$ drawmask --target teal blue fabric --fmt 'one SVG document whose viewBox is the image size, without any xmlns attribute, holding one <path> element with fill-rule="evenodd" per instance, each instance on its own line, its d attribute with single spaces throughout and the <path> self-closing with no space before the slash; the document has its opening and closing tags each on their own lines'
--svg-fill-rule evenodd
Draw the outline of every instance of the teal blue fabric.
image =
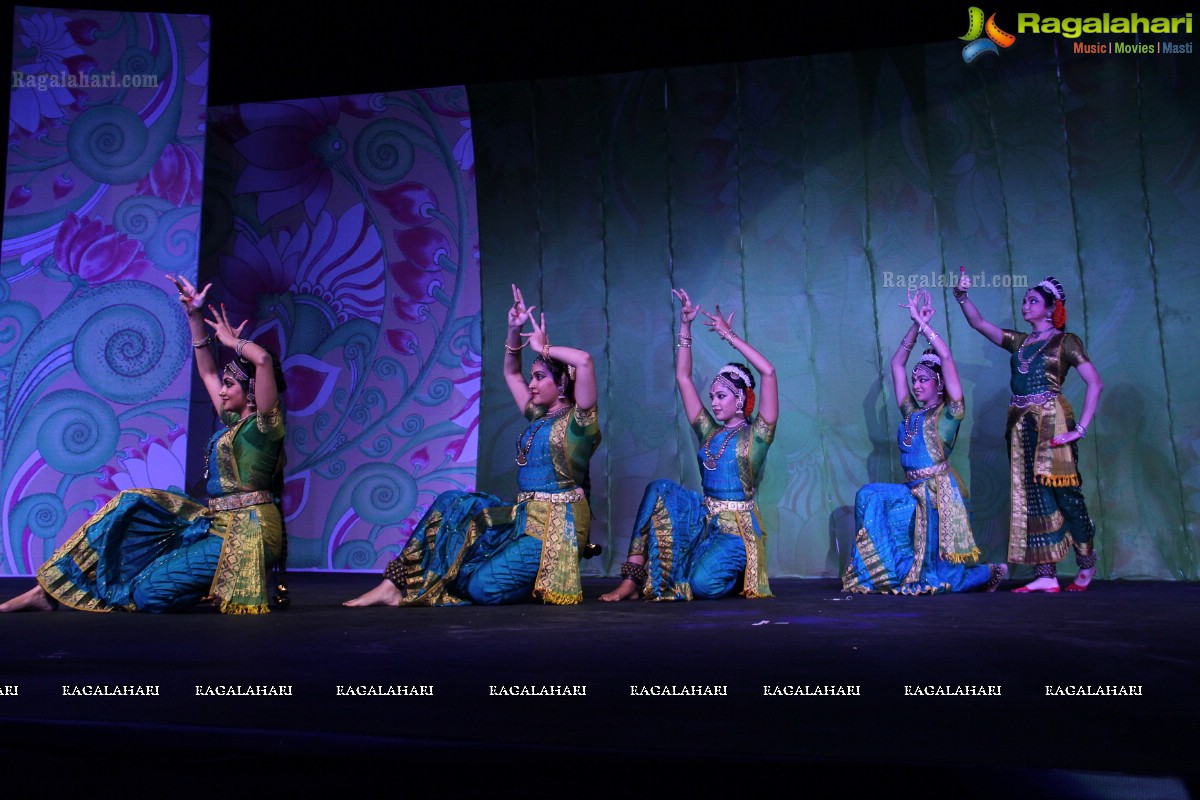
<svg viewBox="0 0 1200 800">
<path fill-rule="evenodd" d="M 855 586 L 857 591 L 896 591 L 906 594 L 934 594 L 969 591 L 983 587 L 990 579 L 990 569 L 987 565 L 970 566 L 952 563 L 942 558 L 938 545 L 939 515 L 936 501 L 926 479 L 900 484 L 868 484 L 860 489 L 855 498 L 856 528 L 859 532 L 843 581 L 844 586 Z M 899 425 L 897 437 L 901 463 L 906 471 L 927 468 L 937 463 L 928 448 L 923 433 L 928 409 L 919 409 Z M 918 580 L 906 583 L 914 561 L 914 532 L 916 505 L 913 489 L 924 492 L 928 514 L 925 553 Z M 953 446 L 961 420 L 942 412 L 937 420 L 938 434 L 948 459 Z M 951 471 L 950 480 L 959 501 L 964 503 L 955 475 Z M 866 561 L 863 550 L 873 550 L 878 560 Z M 917 433 L 906 443 L 906 425 Z M 946 406 L 938 405 L 934 409 L 941 412 Z"/>
<path fill-rule="evenodd" d="M 746 546 L 741 536 L 722 531 L 718 525 L 718 515 L 709 514 L 704 504 L 704 496 L 719 500 L 749 501 L 742 479 L 746 465 L 739 465 L 738 439 L 752 435 L 750 426 L 735 432 L 721 429 L 705 411 L 695 425 L 702 442 L 697 453 L 703 490 L 703 495 L 669 480 L 656 480 L 647 486 L 635 518 L 630 547 L 630 555 L 644 554 L 648 578 L 643 595 L 658 600 L 715 599 L 728 595 L 740 587 L 747 564 Z M 766 546 L 757 511 L 735 512 L 743 517 L 761 547 Z M 764 443 L 760 449 L 745 448 L 758 456 L 759 468 L 766 449 Z M 705 467 L 706 454 L 717 458 L 714 470 Z M 707 434 L 714 429 L 716 433 L 709 440 Z"/>
<path fill-rule="evenodd" d="M 417 526 L 396 565 L 399 572 L 420 577 L 411 581 L 398 581 L 407 605 L 508 604 L 531 598 L 541 564 L 543 541 L 527 533 L 530 505 L 544 501 L 509 503 L 489 493 L 448 491 L 438 496 Z M 518 486 L 522 492 L 560 492 L 588 484 L 587 464 L 600 436 L 597 426 L 580 427 L 573 411 L 566 426 L 567 462 L 563 470 L 556 468 L 551 437 L 555 420 L 531 405 L 528 413 L 530 424 L 517 438 L 517 451 L 524 452 L 526 463 L 517 467 Z M 579 525 L 573 504 L 563 504 L 570 529 Z M 473 520 L 481 529 L 474 541 L 467 542 Z M 577 557 L 577 542 L 569 557 Z M 406 557 L 415 563 L 404 564 Z"/>
<path fill-rule="evenodd" d="M 214 581 L 231 518 L 258 530 L 279 529 L 279 519 L 265 520 L 262 513 L 277 515 L 277 509 L 270 505 L 212 514 L 203 503 L 178 493 L 152 489 L 125 490 L 95 514 L 38 570 L 39 580 L 49 594 L 70 607 L 96 611 L 120 609 L 157 613 L 183 611 L 214 591 Z M 220 474 L 215 443 L 230 430 L 224 427 L 213 434 L 208 447 L 211 477 L 208 485 L 214 496 L 226 494 L 221 485 L 237 486 L 234 476 Z M 242 425 L 237 435 L 257 440 L 265 437 L 253 422 Z M 245 454 L 256 448 L 240 448 L 238 468 L 244 479 L 253 465 L 245 461 Z M 265 564 L 270 568 L 279 555 L 268 545 Z M 278 434 L 268 458 L 278 458 L 282 433 Z"/>
<path fill-rule="evenodd" d="M 85 523 L 84 535 L 87 545 L 98 556 L 94 568 L 81 569 L 74 549 L 60 549 L 38 574 L 59 570 L 62 577 L 59 583 L 70 587 L 69 594 L 82 593 L 96 600 L 96 610 L 115 608 L 156 612 L 182 610 L 207 593 L 215 572 L 222 539 L 209 533 L 211 520 L 207 517 L 183 518 L 164 505 L 170 497 L 189 502 L 185 496 L 164 492 L 145 493 L 135 490 L 120 493 L 107 512 Z"/>
</svg>

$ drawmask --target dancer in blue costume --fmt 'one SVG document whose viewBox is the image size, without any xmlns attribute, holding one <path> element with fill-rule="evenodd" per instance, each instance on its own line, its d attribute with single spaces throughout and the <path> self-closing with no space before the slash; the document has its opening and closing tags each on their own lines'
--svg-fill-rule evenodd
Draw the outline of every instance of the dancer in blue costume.
<svg viewBox="0 0 1200 800">
<path fill-rule="evenodd" d="M 0 606 L 0 611 L 53 610 L 59 604 L 86 611 L 181 612 L 210 596 L 222 613 L 257 614 L 269 612 L 267 572 L 280 558 L 285 546 L 283 524 L 275 499 L 282 475 L 284 426 L 278 398 L 284 382 L 277 362 L 265 348 L 240 337 L 246 321 L 234 329 L 224 311 L 209 306 L 214 319 L 205 321 L 201 311 L 209 286 L 199 293 L 184 277 L 174 279 L 194 338 L 196 368 L 218 414 L 226 425 L 208 441 L 207 489 L 211 498 L 206 504 L 172 492 L 152 489 L 125 490 L 112 499 L 61 546 L 37 572 L 38 587 Z M 237 353 L 221 375 L 209 345 L 214 339 Z"/>
<path fill-rule="evenodd" d="M 928 292 L 909 292 L 907 306 L 913 321 L 891 360 L 893 384 L 903 419 L 897 434 L 901 463 L 906 473 L 906 484 L 869 484 L 858 491 L 855 504 L 857 534 L 851 556 L 842 577 L 843 590 L 850 592 L 887 592 L 914 595 L 996 589 L 1007 574 L 1007 565 L 975 565 L 980 553 L 973 538 L 960 479 L 948 463 L 965 411 L 960 380 L 949 346 L 928 324 L 934 312 Z M 912 371 L 912 393 L 908 387 L 907 361 L 920 332 L 931 344 Z"/>
<path fill-rule="evenodd" d="M 1086 592 L 1097 568 L 1094 547 L 1095 527 L 1086 509 L 1078 467 L 1078 442 L 1083 439 L 1097 411 L 1104 383 L 1077 336 L 1066 332 L 1066 295 L 1060 282 L 1051 275 L 1023 295 L 1022 316 L 1031 327 L 1031 334 L 1000 328 L 985 319 L 967 295 L 972 283 L 962 268 L 955 295 L 969 324 L 993 343 L 1011 352 L 1011 397 L 1006 432 L 1010 458 L 1011 500 L 1009 561 L 1032 565 L 1036 579 L 1012 591 L 1017 593 L 1060 592 L 1056 565 L 1073 547 L 1079 571 L 1065 591 Z M 1073 409 L 1061 393 L 1062 384 L 1071 365 L 1086 383 L 1082 415 L 1076 422 Z"/>
<path fill-rule="evenodd" d="M 532 598 L 551 604 L 576 604 L 582 601 L 579 562 L 588 545 L 591 516 L 587 498 L 589 461 L 601 438 L 597 410 L 597 387 L 591 355 L 584 351 L 549 343 L 543 315 L 540 326 L 525 305 L 520 290 L 513 285 L 514 304 L 509 311 L 504 373 L 512 396 L 530 424 L 516 439 L 519 495 L 513 504 L 487 493 L 450 491 L 439 494 L 398 557 L 387 565 L 382 583 L 344 606 L 426 606 L 510 603 Z M 527 382 L 521 366 L 522 336 L 537 356 Z M 527 320 L 533 332 L 519 333 Z"/>
<path fill-rule="evenodd" d="M 672 290 L 682 303 L 675 375 L 685 413 L 700 440 L 699 459 L 703 496 L 668 480 L 655 481 L 646 488 L 634 525 L 627 560 L 620 571 L 623 579 L 616 589 L 600 597 L 607 602 L 643 597 L 654 600 L 714 599 L 728 595 L 740 587 L 740 595 L 749 598 L 770 597 L 766 558 L 766 535 L 762 527 L 755 498 L 778 417 L 778 390 L 774 367 L 766 358 L 731 329 L 732 313 L 725 319 L 717 305 L 713 315 L 692 304 L 685 290 Z M 706 325 L 739 352 L 761 375 L 761 403 L 758 415 L 750 421 L 756 403 L 755 382 L 748 365 L 732 362 L 719 370 L 710 387 L 711 415 L 704 407 L 692 378 L 691 323 L 699 313 L 707 318 Z"/>
</svg>

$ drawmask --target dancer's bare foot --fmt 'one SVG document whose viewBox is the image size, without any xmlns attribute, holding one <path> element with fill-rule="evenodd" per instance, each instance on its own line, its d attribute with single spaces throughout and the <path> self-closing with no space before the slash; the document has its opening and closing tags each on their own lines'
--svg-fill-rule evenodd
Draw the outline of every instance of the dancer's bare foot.
<svg viewBox="0 0 1200 800">
<path fill-rule="evenodd" d="M 606 602 L 615 602 L 625 600 L 636 599 L 640 593 L 638 585 L 632 579 L 624 579 L 614 590 L 600 596 L 600 600 Z"/>
<path fill-rule="evenodd" d="M 1087 590 L 1096 572 L 1096 567 L 1086 569 L 1080 569 L 1071 584 L 1066 587 L 1066 591 L 1073 592 L 1082 592 Z"/>
<path fill-rule="evenodd" d="M 6 613 L 22 611 L 54 611 L 57 607 L 57 603 L 53 601 L 39 584 L 25 593 L 0 605 L 0 613 Z"/>
<path fill-rule="evenodd" d="M 394 607 L 399 606 L 403 596 L 398 588 L 392 581 L 385 579 L 372 590 L 352 600 L 343 602 L 342 606 L 351 607 L 390 606 Z"/>
<path fill-rule="evenodd" d="M 1023 586 L 1013 589 L 1013 593 L 1017 593 L 1021 594 L 1038 592 L 1055 593 L 1061 591 L 1056 577 L 1040 577 Z"/>
</svg>

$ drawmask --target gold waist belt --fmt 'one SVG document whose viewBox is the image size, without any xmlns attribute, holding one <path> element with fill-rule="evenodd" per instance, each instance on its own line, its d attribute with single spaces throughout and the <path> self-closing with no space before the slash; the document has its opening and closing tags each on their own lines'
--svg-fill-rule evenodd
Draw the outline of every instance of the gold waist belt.
<svg viewBox="0 0 1200 800">
<path fill-rule="evenodd" d="M 213 511 L 229 511 L 255 505 L 273 503 L 273 496 L 270 490 L 260 490 L 258 491 L 248 492 L 212 498 L 208 500 L 208 508 Z"/>
<path fill-rule="evenodd" d="M 753 511 L 757 509 L 755 500 L 722 500 L 706 496 L 703 499 L 703 505 L 710 514 L 715 514 L 724 511 Z"/>
<path fill-rule="evenodd" d="M 529 491 L 519 492 L 516 499 L 518 503 L 531 501 L 546 502 L 554 504 L 567 504 L 587 499 L 582 488 L 576 488 L 557 492 Z"/>
<path fill-rule="evenodd" d="M 906 479 L 910 482 L 929 478 L 945 472 L 949 469 L 948 462 L 944 461 L 929 467 L 906 471 Z"/>
<path fill-rule="evenodd" d="M 1019 395 L 1015 394 L 1011 396 L 1010 405 L 1020 408 L 1025 408 L 1037 405 L 1042 405 L 1051 400 L 1057 395 L 1057 392 L 1047 390 L 1038 394 L 1028 395 Z"/>
</svg>

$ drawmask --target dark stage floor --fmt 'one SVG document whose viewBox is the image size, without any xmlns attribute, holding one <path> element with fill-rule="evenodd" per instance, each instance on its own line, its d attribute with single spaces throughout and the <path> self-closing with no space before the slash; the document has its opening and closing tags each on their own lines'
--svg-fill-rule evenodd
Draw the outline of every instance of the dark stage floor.
<svg viewBox="0 0 1200 800">
<path fill-rule="evenodd" d="M 369 575 L 292 574 L 293 608 L 263 617 L 227 617 L 201 612 L 167 617 L 69 612 L 0 615 L 0 767 L 7 776 L 54 768 L 73 741 L 107 741 L 128 767 L 172 773 L 197 764 L 251 773 L 269 785 L 333 786 L 380 768 L 411 776 L 430 769 L 442 783 L 496 783 L 519 795 L 541 784 L 532 764 L 574 770 L 581 784 L 618 790 L 624 775 L 663 772 L 705 782 L 712 775 L 837 775 L 844 794 L 891 793 L 903 785 L 926 785 L 923 796 L 1183 797 L 1200 784 L 1200 761 L 1195 756 L 1200 584 L 1156 582 L 1099 582 L 1084 595 L 967 595 L 926 598 L 846 596 L 832 580 L 774 580 L 775 600 L 609 605 L 593 600 L 610 582 L 588 581 L 584 606 L 347 610 L 337 603 L 373 585 Z M 204 696 L 197 687 L 289 685 L 291 696 Z M 158 696 L 74 696 L 79 686 L 158 686 Z M 635 696 L 633 687 L 724 687 L 724 695 Z M 432 687 L 430 695 L 338 695 L 346 686 Z M 549 686 L 585 686 L 586 696 L 495 695 L 501 686 L 529 693 Z M 768 695 L 766 687 L 837 687 L 856 694 Z M 1073 696 L 1047 695 L 1049 686 L 1138 693 Z M 29 586 L 29 580 L 3 579 L 0 592 L 8 597 Z M 983 686 L 990 695 L 933 694 L 940 686 L 959 693 Z M 508 763 L 524 765 L 496 776 L 493 769 Z"/>
</svg>

